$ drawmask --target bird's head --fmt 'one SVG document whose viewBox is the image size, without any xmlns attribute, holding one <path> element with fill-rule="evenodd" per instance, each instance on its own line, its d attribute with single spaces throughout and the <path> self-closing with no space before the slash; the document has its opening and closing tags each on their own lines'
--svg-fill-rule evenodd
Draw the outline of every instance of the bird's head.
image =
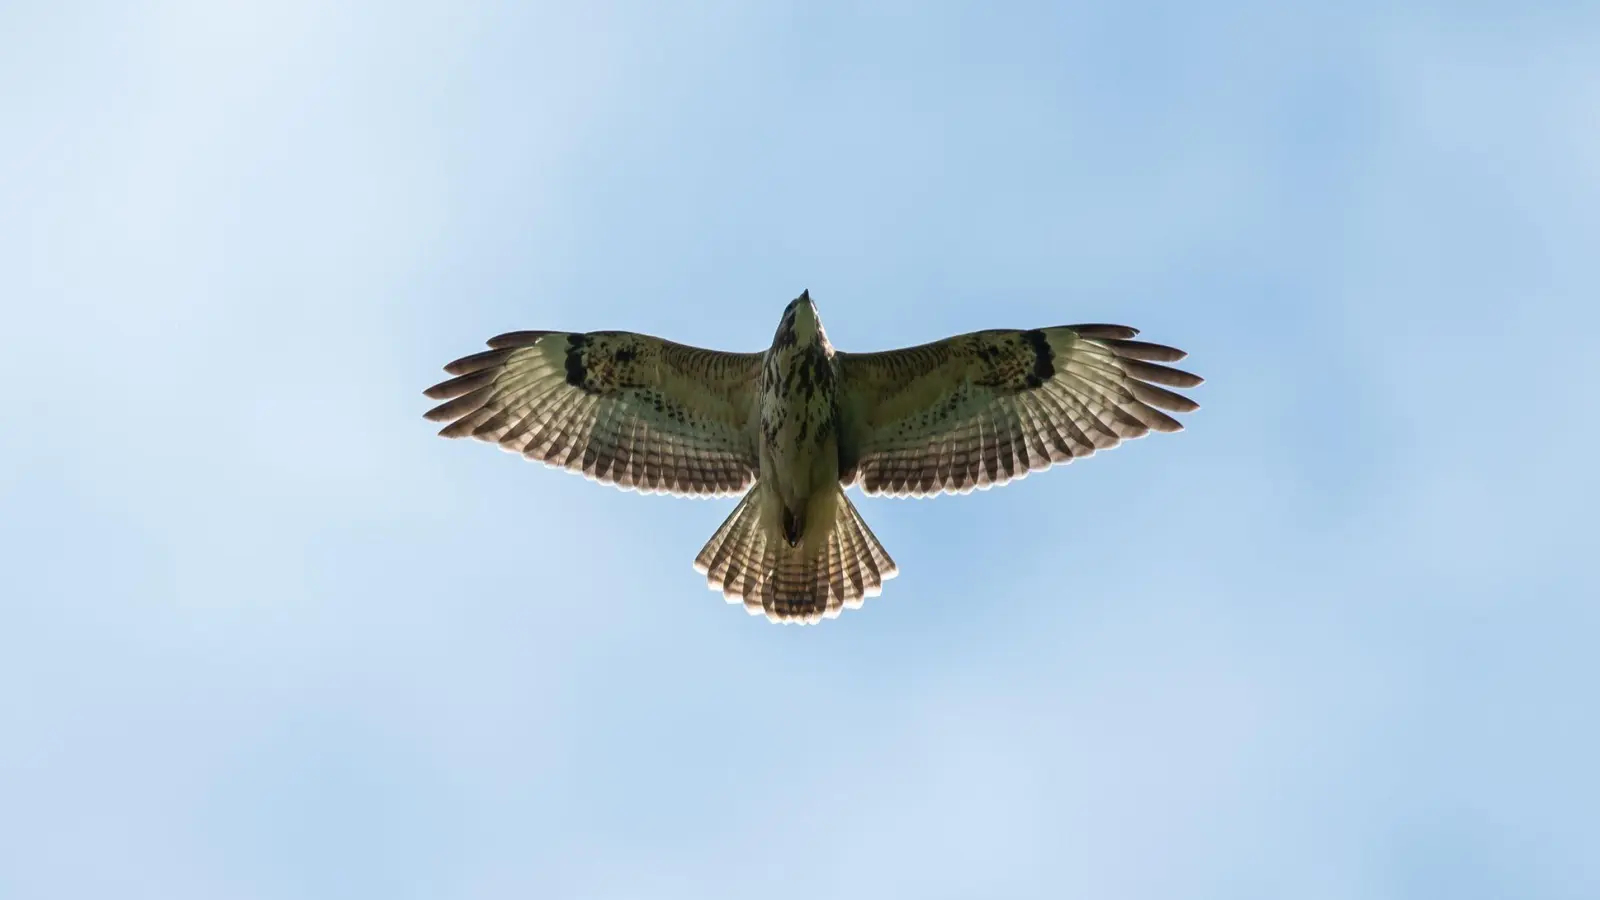
<svg viewBox="0 0 1600 900">
<path fill-rule="evenodd" d="M 818 345 L 831 350 L 822 326 L 816 307 L 806 290 L 786 307 L 774 340 L 774 347 L 798 346 L 803 347 Z"/>
</svg>

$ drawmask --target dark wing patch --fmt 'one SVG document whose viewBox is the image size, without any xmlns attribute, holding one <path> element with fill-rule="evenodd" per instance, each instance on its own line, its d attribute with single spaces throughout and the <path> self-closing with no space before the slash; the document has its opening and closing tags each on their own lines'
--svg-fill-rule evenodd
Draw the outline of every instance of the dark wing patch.
<svg viewBox="0 0 1600 900">
<path fill-rule="evenodd" d="M 498 444 L 504 449 L 626 489 L 700 496 L 739 493 L 755 479 L 758 464 L 753 427 L 757 401 L 755 387 L 761 354 L 732 354 L 686 346 L 646 335 L 616 331 L 581 333 L 522 331 L 490 338 L 489 350 L 458 359 L 444 368 L 456 377 L 427 389 L 427 397 L 447 401 L 429 411 L 426 418 L 447 423 L 440 433 L 444 437 L 470 437 Z"/>
<path fill-rule="evenodd" d="M 1158 431 L 1179 431 L 1183 427 L 1170 413 L 1192 412 L 1199 404 L 1164 387 L 1195 387 L 1203 382 L 1198 376 L 1157 363 L 1181 360 L 1186 354 L 1175 348 L 1132 340 L 1139 332 L 1125 326 L 1095 324 L 1028 330 L 995 330 L 972 333 L 921 346 L 880 353 L 836 355 L 840 373 L 841 479 L 859 484 L 866 493 L 920 496 L 990 487 Z"/>
</svg>

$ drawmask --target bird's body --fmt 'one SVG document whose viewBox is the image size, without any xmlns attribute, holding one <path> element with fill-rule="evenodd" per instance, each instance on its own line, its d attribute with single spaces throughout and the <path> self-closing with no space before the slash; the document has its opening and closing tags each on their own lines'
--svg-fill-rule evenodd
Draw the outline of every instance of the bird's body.
<svg viewBox="0 0 1600 900">
<path fill-rule="evenodd" d="M 1191 412 L 1197 404 L 1159 385 L 1196 387 L 1199 377 L 1158 364 L 1185 356 L 1173 348 L 1131 340 L 1138 331 L 1114 324 L 984 331 L 897 351 L 851 355 L 833 350 L 807 292 L 788 305 L 768 351 L 738 354 L 706 350 L 629 332 L 515 332 L 490 339 L 490 349 L 445 366 L 454 378 L 428 389 L 428 396 L 446 400 L 427 415 L 446 423 L 442 436 L 477 438 L 626 489 L 700 496 L 745 495 L 694 561 L 712 588 L 777 622 L 814 622 L 873 597 L 898 570 L 843 491 L 853 484 L 871 495 L 922 496 L 990 487 L 1157 430 L 1178 431 L 1182 426 L 1164 411 Z"/>
<path fill-rule="evenodd" d="M 826 504 L 836 492 L 838 472 L 837 396 L 833 354 L 808 296 L 788 305 L 762 368 L 760 403 L 761 437 L 759 456 L 760 482 L 770 485 L 780 506 L 781 529 L 791 546 L 799 541 L 811 516 L 813 502 Z"/>
</svg>

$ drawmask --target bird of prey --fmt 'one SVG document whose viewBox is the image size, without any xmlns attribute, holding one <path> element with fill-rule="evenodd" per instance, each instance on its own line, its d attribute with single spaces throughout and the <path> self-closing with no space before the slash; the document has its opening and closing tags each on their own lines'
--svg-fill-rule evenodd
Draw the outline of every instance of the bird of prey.
<svg viewBox="0 0 1600 900">
<path fill-rule="evenodd" d="M 1137 329 L 1105 324 L 980 331 L 910 348 L 866 354 L 834 350 L 807 290 L 787 305 L 769 350 L 751 353 L 721 353 L 632 332 L 516 331 L 489 339 L 488 349 L 445 365 L 452 378 L 426 390 L 427 397 L 446 401 L 426 413 L 448 438 L 471 437 L 621 489 L 702 497 L 743 494 L 743 498 L 701 551 L 693 564 L 724 597 L 776 622 L 814 623 L 863 605 L 898 569 L 843 491 L 853 484 L 869 495 L 922 496 L 986 489 L 1156 431 L 1182 430 L 1170 412 L 1193 412 L 1199 405 L 1167 387 L 1198 387 L 1202 378 L 1164 365 L 1187 355 L 1176 348 L 1133 340 Z"/>
</svg>

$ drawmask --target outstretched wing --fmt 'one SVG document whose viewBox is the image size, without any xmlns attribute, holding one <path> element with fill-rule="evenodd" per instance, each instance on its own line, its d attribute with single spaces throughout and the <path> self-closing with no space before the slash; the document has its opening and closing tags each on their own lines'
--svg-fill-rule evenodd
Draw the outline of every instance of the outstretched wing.
<svg viewBox="0 0 1600 900">
<path fill-rule="evenodd" d="M 755 479 L 759 465 L 753 424 L 758 416 L 756 385 L 762 355 L 725 353 L 686 346 L 646 335 L 611 331 L 584 333 L 522 331 L 489 339 L 489 350 L 451 362 L 444 369 L 456 377 L 427 389 L 427 397 L 448 400 L 425 414 L 431 420 L 449 423 L 438 433 L 446 437 L 471 437 L 499 444 L 504 449 L 626 489 L 703 496 L 739 493 Z"/>
<path fill-rule="evenodd" d="M 864 354 L 836 353 L 840 376 L 841 480 L 857 483 L 869 494 L 920 496 L 990 487 L 1156 431 L 1180 431 L 1182 425 L 1165 411 L 1190 412 L 1199 404 L 1160 386 L 1193 387 L 1203 383 L 1200 377 L 1156 363 L 1180 360 L 1187 354 L 1174 348 L 1132 340 L 1138 330 L 1117 325 L 1080 325 L 1030 330 L 985 330 L 907 349 Z"/>
</svg>

